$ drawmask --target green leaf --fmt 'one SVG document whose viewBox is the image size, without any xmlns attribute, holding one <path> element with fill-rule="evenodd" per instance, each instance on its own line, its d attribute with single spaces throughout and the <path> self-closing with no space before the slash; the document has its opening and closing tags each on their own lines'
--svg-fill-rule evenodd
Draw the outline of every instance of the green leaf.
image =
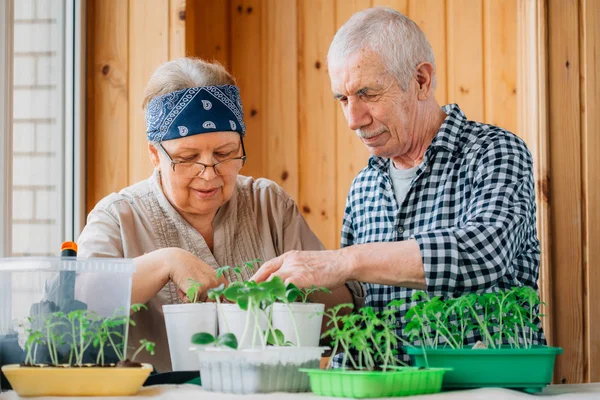
<svg viewBox="0 0 600 400">
<path fill-rule="evenodd" d="M 145 339 L 143 339 L 139 341 L 144 347 L 146 351 L 152 355 L 156 354 L 155 353 L 154 348 L 155 350 L 155 343 L 147 340 Z"/>
<path fill-rule="evenodd" d="M 131 309 L 133 312 L 137 312 L 141 310 L 141 309 L 148 310 L 148 307 L 144 304 L 138 303 L 136 303 L 131 305 Z"/>
<path fill-rule="evenodd" d="M 220 346 L 225 346 L 229 347 L 233 349 L 237 349 L 238 347 L 238 342 L 236 336 L 232 333 L 226 333 L 221 335 L 220 335 L 217 341 L 217 345 Z"/>
<path fill-rule="evenodd" d="M 194 286 L 190 286 L 187 290 L 186 292 L 186 296 L 187 296 L 190 302 L 195 302 L 197 294 L 198 294 L 198 288 Z"/>
<path fill-rule="evenodd" d="M 292 303 L 302 296 L 302 294 L 301 290 L 296 287 L 295 285 L 291 284 L 289 284 L 285 294 L 285 299 L 286 297 L 287 302 Z M 290 286 L 293 285 L 291 289 Z"/>
<path fill-rule="evenodd" d="M 275 329 L 275 336 L 276 336 L 279 343 L 284 343 L 286 341 L 284 335 L 282 331 L 278 329 Z"/>
<path fill-rule="evenodd" d="M 270 295 L 276 299 L 282 299 L 285 297 L 286 289 L 285 285 L 283 281 L 280 277 L 276 276 L 269 281 L 264 281 L 258 285 L 268 291 Z"/>
<path fill-rule="evenodd" d="M 225 271 L 226 271 L 231 268 L 228 266 L 224 266 L 219 268 L 216 270 L 216 278 L 219 279 L 223 276 Z"/>
<path fill-rule="evenodd" d="M 212 288 L 207 291 L 207 295 L 209 299 L 216 300 L 214 299 L 221 297 L 224 293 L 225 285 L 226 284 L 222 283 L 220 285 L 214 288 Z"/>
<path fill-rule="evenodd" d="M 197 333 L 192 336 L 191 341 L 193 344 L 202 345 L 207 345 L 215 342 L 216 340 L 214 336 L 208 333 L 204 332 L 200 333 Z"/>
<path fill-rule="evenodd" d="M 249 301 L 249 297 L 245 296 L 246 297 L 240 297 L 242 296 L 238 297 L 236 302 L 240 308 L 241 309 L 247 311 L 248 309 Z"/>
<path fill-rule="evenodd" d="M 227 299 L 233 302 L 237 302 L 238 297 L 241 295 L 244 288 L 242 286 L 238 285 L 230 285 L 229 287 L 224 290 L 224 294 Z"/>
</svg>

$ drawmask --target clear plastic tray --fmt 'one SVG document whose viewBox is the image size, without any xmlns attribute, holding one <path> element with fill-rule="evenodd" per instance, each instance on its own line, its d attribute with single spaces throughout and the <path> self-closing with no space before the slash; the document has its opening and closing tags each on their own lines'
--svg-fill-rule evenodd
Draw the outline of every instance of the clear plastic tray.
<svg viewBox="0 0 600 400">
<path fill-rule="evenodd" d="M 198 352 L 202 385 L 205 390 L 228 393 L 237 393 L 241 394 L 254 393 L 283 392 L 305 392 L 310 390 L 310 384 L 308 376 L 304 373 L 300 372 L 300 368 L 318 368 L 320 363 L 320 357 L 327 347 L 269 347 L 264 350 L 251 349 L 237 350 L 220 349 L 208 347 L 199 347 Z"/>
<path fill-rule="evenodd" d="M 84 310 L 98 319 L 129 316 L 131 296 L 132 274 L 136 270 L 132 259 L 71 259 L 56 257 L 23 257 L 19 258 L 0 258 L 0 366 L 8 364 L 17 364 L 25 361 L 25 344 L 32 329 L 46 332 L 51 315 L 58 312 L 67 313 L 78 310 Z M 58 346 L 58 358 L 65 362 L 69 359 L 69 345 Z M 43 349 L 39 346 L 35 363 L 50 363 Z M 85 356 L 87 361 L 95 362 L 94 348 L 90 345 Z M 65 328 L 64 324 L 57 324 L 58 333 L 64 335 Z M 124 325 L 122 334 L 127 338 L 128 328 Z M 66 335 L 62 341 L 68 341 Z"/>
</svg>

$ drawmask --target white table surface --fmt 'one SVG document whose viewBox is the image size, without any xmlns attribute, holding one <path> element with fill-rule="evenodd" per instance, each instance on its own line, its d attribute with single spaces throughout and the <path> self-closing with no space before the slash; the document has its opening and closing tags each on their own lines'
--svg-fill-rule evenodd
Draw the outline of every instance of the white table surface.
<svg viewBox="0 0 600 400">
<path fill-rule="evenodd" d="M 559 400 L 568 399 L 593 399 L 600 400 L 600 383 L 593 383 L 589 384 L 553 385 L 546 387 L 543 392 L 535 395 L 504 389 L 488 388 L 460 391 L 453 391 L 430 395 L 406 397 L 398 399 L 425 400 L 502 400 L 548 398 Z M 311 393 L 279 393 L 238 395 L 208 392 L 204 391 L 200 386 L 186 384 L 184 385 L 162 385 L 142 388 L 136 396 L 130 397 L 98 397 L 92 398 L 99 400 L 103 399 L 110 400 L 138 398 L 137 399 L 179 400 L 199 400 L 203 399 L 226 400 L 263 400 L 284 399 L 303 400 L 334 399 L 327 397 L 321 397 Z M 0 394 L 0 400 L 10 400 L 21 399 L 13 390 Z M 46 400 L 57 399 L 59 397 L 42 397 Z M 69 400 L 84 399 L 88 398 L 70 397 Z M 22 398 L 26 400 L 35 398 Z"/>
</svg>

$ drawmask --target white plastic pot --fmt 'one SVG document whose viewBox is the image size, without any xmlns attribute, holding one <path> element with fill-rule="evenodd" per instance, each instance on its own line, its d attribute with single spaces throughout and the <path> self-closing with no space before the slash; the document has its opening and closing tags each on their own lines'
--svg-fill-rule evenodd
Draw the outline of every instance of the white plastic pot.
<svg viewBox="0 0 600 400">
<path fill-rule="evenodd" d="M 226 333 L 233 333 L 236 337 L 238 341 L 238 349 L 245 349 L 261 347 L 261 342 L 257 333 L 254 347 L 253 345 L 255 321 L 254 314 L 251 314 L 248 320 L 248 311 L 243 310 L 236 304 L 220 304 L 218 307 L 218 319 L 219 335 Z M 259 314 L 259 324 L 262 333 L 268 328 L 267 320 L 262 310 Z M 250 323 L 249 324 L 243 343 L 242 340 L 246 327 L 246 322 Z"/>
<path fill-rule="evenodd" d="M 300 347 L 315 347 L 319 346 L 322 322 L 322 313 L 324 310 L 324 304 L 312 303 L 292 303 L 288 305 L 281 303 L 274 303 L 272 319 L 273 328 L 281 330 L 285 337 L 286 341 L 290 341 L 295 345 L 299 344 L 296 331 L 294 326 L 291 313 L 293 313 L 300 338 Z"/>
<path fill-rule="evenodd" d="M 323 352 L 328 347 L 308 347 L 304 348 L 290 347 L 275 347 L 269 346 L 265 349 L 232 350 L 212 347 L 198 347 L 198 356 L 200 364 L 200 373 L 203 389 L 216 392 L 246 394 L 251 393 L 286 392 L 305 392 L 310 390 L 308 374 L 299 371 L 300 368 L 319 368 L 320 358 Z"/>
<path fill-rule="evenodd" d="M 217 331 L 217 325 L 216 308 L 214 303 L 196 303 L 188 304 L 163 305 L 164 314 L 172 367 L 173 371 L 192 371 L 198 369 L 197 355 L 192 351 L 190 351 L 191 343 L 191 338 L 195 333 L 204 332 L 209 333 L 216 337 Z"/>
</svg>

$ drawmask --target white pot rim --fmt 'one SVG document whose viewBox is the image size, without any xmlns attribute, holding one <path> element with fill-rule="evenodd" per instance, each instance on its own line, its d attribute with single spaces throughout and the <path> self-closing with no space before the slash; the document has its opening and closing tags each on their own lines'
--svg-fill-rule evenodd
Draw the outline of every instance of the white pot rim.
<svg viewBox="0 0 600 400">
<path fill-rule="evenodd" d="M 293 303 L 289 303 L 289 307 L 295 312 L 319 312 L 324 311 L 324 303 L 307 303 L 295 302 Z M 288 310 L 288 303 L 274 303 L 273 306 L 274 311 Z"/>
<path fill-rule="evenodd" d="M 162 306 L 163 313 L 167 314 L 178 313 L 186 313 L 207 312 L 216 311 L 216 307 L 215 303 L 185 303 L 183 304 L 166 304 Z"/>
<path fill-rule="evenodd" d="M 216 347 L 209 345 L 203 346 L 199 345 L 195 345 L 189 348 L 191 350 L 213 352 L 222 352 L 244 354 L 253 354 L 267 352 L 299 352 L 315 350 L 320 350 L 323 352 L 331 348 L 327 346 L 307 347 L 287 346 L 268 346 L 264 349 L 260 348 L 255 348 L 239 349 L 235 350 L 230 348 Z"/>
<path fill-rule="evenodd" d="M 234 303 L 221 303 L 220 302 L 219 307 L 229 309 L 238 309 L 242 311 L 245 311 L 240 309 L 242 308 L 239 308 L 238 304 Z"/>
</svg>

